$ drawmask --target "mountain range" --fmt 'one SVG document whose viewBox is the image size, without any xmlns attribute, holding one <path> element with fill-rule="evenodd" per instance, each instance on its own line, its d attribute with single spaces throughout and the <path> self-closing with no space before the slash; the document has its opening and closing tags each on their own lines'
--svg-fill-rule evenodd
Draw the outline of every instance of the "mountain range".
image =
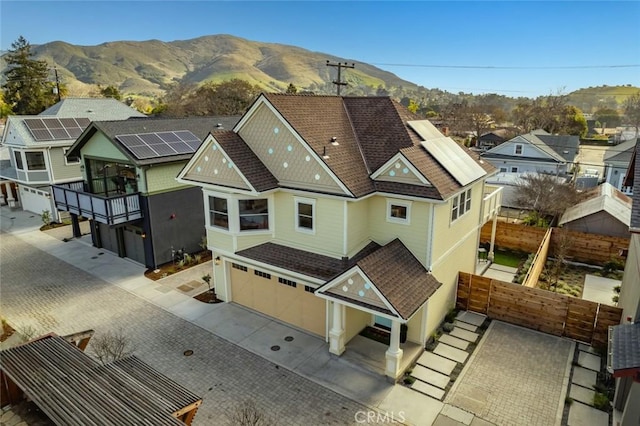
<svg viewBox="0 0 640 426">
<path fill-rule="evenodd" d="M 321 94 L 335 94 L 336 68 L 327 66 L 327 62 L 355 65 L 342 71 L 341 80 L 348 83 L 342 94 L 363 95 L 388 94 L 398 99 L 405 97 L 432 104 L 442 104 L 467 99 L 473 95 L 453 94 L 434 88 L 425 88 L 400 78 L 394 74 L 363 62 L 288 45 L 252 41 L 230 35 L 211 35 L 188 40 L 165 42 L 159 40 L 139 41 L 113 41 L 94 46 L 81 46 L 58 41 L 32 46 L 35 58 L 47 61 L 57 71 L 58 79 L 68 87 L 68 96 L 90 96 L 98 93 L 98 87 L 116 86 L 124 96 L 161 97 L 172 83 L 179 81 L 198 84 L 208 81 L 219 82 L 233 78 L 239 78 L 259 86 L 266 91 L 284 91 L 290 83 L 299 89 Z M 581 89 L 570 102 L 587 112 L 598 106 L 615 107 L 637 88 L 624 86 L 604 86 L 600 88 Z M 509 111 L 517 100 L 500 95 L 490 95 L 500 99 L 503 108 Z M 0 69 L 6 70 L 6 63 L 0 56 Z M 608 105 L 601 105 L 604 96 Z"/>
</svg>

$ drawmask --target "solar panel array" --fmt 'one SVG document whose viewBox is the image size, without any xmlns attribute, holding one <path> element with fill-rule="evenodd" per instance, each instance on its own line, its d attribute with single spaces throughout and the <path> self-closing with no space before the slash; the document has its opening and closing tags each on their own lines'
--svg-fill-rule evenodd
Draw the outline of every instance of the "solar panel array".
<svg viewBox="0 0 640 426">
<path fill-rule="evenodd" d="M 178 131 L 174 131 L 150 133 L 139 134 L 117 135 L 116 139 L 135 156 L 139 160 L 177 155 L 194 153 L 198 148 L 202 141 L 191 132 L 187 130 L 182 130 Z"/>
<path fill-rule="evenodd" d="M 36 142 L 45 141 L 72 140 L 76 139 L 90 123 L 89 118 L 30 118 L 23 121 Z"/>
</svg>

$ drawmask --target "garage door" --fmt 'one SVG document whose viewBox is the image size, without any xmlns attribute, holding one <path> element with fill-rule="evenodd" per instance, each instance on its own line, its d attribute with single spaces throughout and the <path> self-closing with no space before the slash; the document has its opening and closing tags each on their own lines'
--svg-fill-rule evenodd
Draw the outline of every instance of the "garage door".
<svg viewBox="0 0 640 426">
<path fill-rule="evenodd" d="M 310 332 L 324 337 L 326 312 L 324 299 L 315 296 L 304 284 L 285 279 L 271 274 L 267 272 L 253 269 L 234 264 L 230 274 L 231 280 L 232 298 L 234 302 Z"/>
<path fill-rule="evenodd" d="M 19 188 L 19 197 L 23 210 L 35 213 L 41 215 L 44 210 L 48 210 L 51 214 L 52 220 L 57 221 L 58 219 L 56 212 L 52 208 L 51 200 L 48 192 L 47 192 L 21 185 Z"/>
</svg>

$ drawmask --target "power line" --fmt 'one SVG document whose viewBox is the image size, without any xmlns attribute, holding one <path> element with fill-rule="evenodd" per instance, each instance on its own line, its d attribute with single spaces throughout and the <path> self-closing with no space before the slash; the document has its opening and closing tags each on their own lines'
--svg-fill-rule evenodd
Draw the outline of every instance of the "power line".
<svg viewBox="0 0 640 426">
<path fill-rule="evenodd" d="M 340 89 L 342 85 L 346 86 L 347 84 L 346 82 L 342 82 L 341 79 L 341 69 L 344 68 L 349 68 L 353 69 L 355 66 L 354 64 L 348 65 L 346 62 L 342 63 L 332 63 L 331 64 L 329 60 L 327 60 L 325 65 L 332 67 L 337 67 L 338 69 L 337 80 L 332 82 L 337 86 L 337 95 L 340 96 Z"/>
<path fill-rule="evenodd" d="M 565 69 L 569 70 L 576 69 L 600 69 L 623 68 L 640 68 L 640 64 L 601 65 L 560 66 L 529 66 L 525 67 L 515 66 L 501 66 L 479 65 L 445 65 L 423 64 L 382 63 L 370 63 L 371 65 L 420 68 L 432 68 L 455 69 L 485 69 L 508 70 L 558 70 Z"/>
</svg>

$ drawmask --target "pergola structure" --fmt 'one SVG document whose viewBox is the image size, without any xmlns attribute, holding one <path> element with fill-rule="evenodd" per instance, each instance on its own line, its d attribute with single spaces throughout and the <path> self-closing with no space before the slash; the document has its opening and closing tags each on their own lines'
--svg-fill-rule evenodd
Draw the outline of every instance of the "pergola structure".
<svg viewBox="0 0 640 426">
<path fill-rule="evenodd" d="M 200 397 L 153 369 L 134 356 L 128 357 L 103 365 L 82 351 L 93 333 L 76 334 L 81 337 L 77 346 L 74 340 L 51 334 L 0 352 L 0 390 L 2 406 L 21 402 L 27 396 L 57 425 L 80 426 L 113 424 L 130 425 L 190 425 L 202 401 Z"/>
</svg>

